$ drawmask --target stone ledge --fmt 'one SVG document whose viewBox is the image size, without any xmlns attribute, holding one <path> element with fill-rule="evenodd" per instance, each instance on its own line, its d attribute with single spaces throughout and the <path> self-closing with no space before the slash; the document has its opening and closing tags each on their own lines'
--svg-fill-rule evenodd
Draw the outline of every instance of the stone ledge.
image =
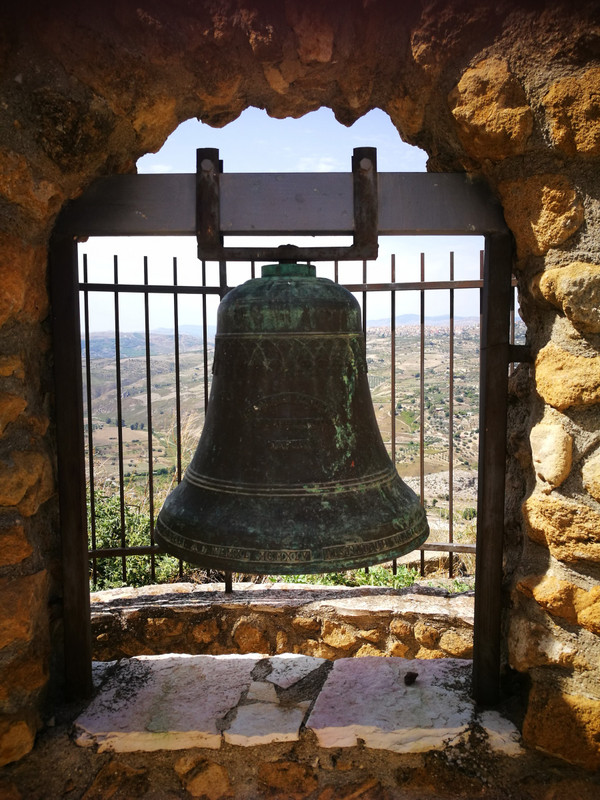
<svg viewBox="0 0 600 800">
<path fill-rule="evenodd" d="M 107 590 L 92 594 L 92 631 L 95 660 L 106 661 L 135 656 L 174 653 L 221 655 L 235 653 L 261 652 L 270 655 L 289 652 L 334 660 L 343 657 L 383 655 L 425 659 L 452 657 L 471 658 L 474 594 L 451 594 L 443 590 L 420 587 L 398 590 L 376 587 L 329 587 L 292 584 L 235 584 L 232 594 L 224 594 L 223 584 L 179 584 Z"/>
<path fill-rule="evenodd" d="M 161 656 L 143 656 L 95 666 L 100 692 L 75 722 L 76 744 L 98 747 L 98 751 L 128 752 L 201 748 L 218 751 L 224 744 L 245 747 L 295 741 L 314 735 L 320 748 L 350 748 L 362 743 L 365 748 L 400 753 L 420 753 L 452 747 L 468 741 L 475 731 L 487 741 L 488 747 L 498 754 L 513 756 L 521 754 L 518 730 L 495 711 L 478 712 L 469 694 L 471 663 L 465 660 L 447 659 L 429 661 L 388 658 L 341 659 L 333 662 L 307 656 L 286 654 L 269 658 L 262 655 L 195 656 L 170 654 Z"/>
</svg>

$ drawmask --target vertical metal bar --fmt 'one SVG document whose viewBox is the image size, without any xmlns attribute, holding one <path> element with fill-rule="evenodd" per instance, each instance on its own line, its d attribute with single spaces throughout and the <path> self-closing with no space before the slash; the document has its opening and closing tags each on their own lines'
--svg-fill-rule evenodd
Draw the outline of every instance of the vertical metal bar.
<svg viewBox="0 0 600 800">
<path fill-rule="evenodd" d="M 366 345 L 367 333 L 367 292 L 366 290 L 362 292 L 362 297 L 363 301 L 362 306 L 362 324 L 365 341 Z M 362 266 L 362 280 L 363 284 L 367 284 L 367 261 L 363 259 Z"/>
<path fill-rule="evenodd" d="M 391 368 L 391 433 L 391 460 L 396 470 L 396 295 L 395 291 L 390 291 L 390 314 L 391 346 L 390 354 Z M 395 254 L 391 254 L 391 282 L 395 284 L 396 276 L 396 265 Z M 397 560 L 395 557 L 392 562 L 392 570 L 394 575 L 397 575 Z"/>
<path fill-rule="evenodd" d="M 178 264 L 177 257 L 173 257 L 173 285 L 174 289 L 173 296 L 174 343 L 175 383 L 176 381 L 176 477 L 178 484 L 181 480 L 182 476 L 182 447 L 181 424 L 181 398 L 180 375 L 180 354 L 179 331 L 179 307 L 177 287 L 178 283 Z M 183 578 L 183 562 L 179 558 L 178 563 L 179 578 Z M 154 534 L 154 524 L 152 524 L 152 531 Z M 152 535 L 152 542 L 154 542 L 153 533 Z"/>
<path fill-rule="evenodd" d="M 450 373 L 449 388 L 449 473 L 448 477 L 449 483 L 449 524 L 448 529 L 449 543 L 453 542 L 454 485 L 454 446 L 453 442 L 454 430 L 454 290 L 452 287 L 449 291 L 449 366 Z M 454 571 L 454 554 L 450 550 L 448 562 L 448 576 L 452 579 Z M 450 252 L 450 281 L 454 281 L 454 253 Z"/>
<path fill-rule="evenodd" d="M 85 460 L 84 453 L 83 398 L 77 256 L 77 244 L 71 236 L 52 237 L 49 253 L 49 267 L 52 331 L 54 346 L 54 387 L 56 407 L 56 439 L 58 466 L 58 485 L 62 555 L 62 587 L 64 654 L 64 690 L 69 699 L 78 700 L 89 697 L 92 691 L 89 573 L 87 537 Z"/>
<path fill-rule="evenodd" d="M 420 293 L 420 423 L 419 446 L 419 460 L 420 494 L 421 504 L 425 507 L 424 470 L 424 435 L 425 419 L 424 410 L 425 394 L 424 390 L 425 352 L 425 290 L 421 288 Z M 421 282 L 425 282 L 425 254 L 421 252 L 420 261 L 420 278 Z M 420 564 L 421 576 L 425 576 L 425 560 L 424 551 L 421 549 L 420 558 Z"/>
<path fill-rule="evenodd" d="M 114 255 L 114 309 L 115 331 L 115 358 L 116 380 L 117 422 L 119 491 L 120 507 L 121 547 L 126 548 L 125 504 L 124 491 L 123 446 L 123 439 L 122 428 L 123 424 L 122 411 L 121 361 L 120 350 L 120 328 L 118 260 L 118 256 Z M 122 578 L 125 583 L 127 579 L 127 569 L 126 556 L 122 555 Z"/>
<path fill-rule="evenodd" d="M 146 255 L 143 260 L 144 282 L 146 289 L 144 293 L 144 323 L 145 345 L 145 357 L 147 400 L 148 438 L 148 449 L 149 453 L 148 466 L 148 484 L 150 528 L 150 544 L 154 546 L 154 491 L 152 445 L 153 438 L 152 423 L 151 374 L 150 322 L 149 315 L 148 266 L 148 259 Z M 154 582 L 156 573 L 155 566 L 155 554 L 151 552 L 151 577 Z"/>
<path fill-rule="evenodd" d="M 89 323 L 89 293 L 86 287 L 88 282 L 88 271 L 87 254 L 83 254 L 83 287 L 82 291 L 84 304 L 84 330 L 85 352 L 86 388 L 87 419 L 88 425 L 88 481 L 89 503 L 89 521 L 92 550 L 96 549 L 95 477 L 94 464 L 94 449 L 91 378 L 90 328 Z M 95 584 L 97 580 L 97 558 L 92 559 L 92 579 Z"/>
<path fill-rule="evenodd" d="M 203 340 L 203 367 L 204 389 L 204 409 L 205 415 L 208 404 L 209 393 L 208 378 L 208 353 L 207 330 L 207 296 L 203 291 L 202 298 L 202 332 Z M 202 286 L 206 288 L 206 262 L 202 260 Z"/>
<path fill-rule="evenodd" d="M 504 523 L 506 447 L 506 426 L 509 346 L 508 339 L 511 281 L 512 239 L 508 234 L 495 234 L 486 236 L 482 301 L 480 421 L 475 603 L 473 677 L 473 695 L 477 702 L 492 705 L 498 701 L 500 694 L 502 563 Z"/>
<path fill-rule="evenodd" d="M 339 283 L 339 265 L 338 260 L 334 260 L 334 281 L 335 283 Z"/>
<path fill-rule="evenodd" d="M 177 257 L 173 257 L 173 284 L 174 288 L 173 299 L 174 339 L 174 359 L 176 390 L 176 467 L 177 482 L 180 482 L 182 474 L 182 457 L 181 434 L 181 398 L 180 375 L 180 355 L 179 332 L 179 308 L 177 288 L 178 282 L 178 275 L 177 268 L 178 266 Z"/>
</svg>

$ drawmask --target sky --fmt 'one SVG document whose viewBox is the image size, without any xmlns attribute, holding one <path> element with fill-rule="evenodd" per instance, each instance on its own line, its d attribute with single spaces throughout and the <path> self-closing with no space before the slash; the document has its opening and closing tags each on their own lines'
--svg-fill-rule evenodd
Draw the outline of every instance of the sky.
<svg viewBox="0 0 600 800">
<path fill-rule="evenodd" d="M 226 172 L 351 172 L 352 150 L 359 146 L 377 147 L 377 165 L 380 172 L 425 172 L 427 156 L 425 152 L 402 141 L 387 114 L 376 108 L 348 127 L 339 124 L 330 110 L 322 108 L 299 119 L 272 120 L 263 110 L 249 108 L 238 119 L 219 130 L 195 120 L 184 121 L 169 137 L 157 153 L 144 155 L 137 163 L 138 173 L 195 173 L 197 147 L 217 147 Z M 119 256 L 119 278 L 120 282 L 141 283 L 143 279 L 143 257 L 148 256 L 150 284 L 170 281 L 173 271 L 173 256 L 178 258 L 178 284 L 196 283 L 200 264 L 197 258 L 195 239 L 186 237 L 124 237 L 119 239 L 91 238 L 79 247 L 81 261 L 86 253 L 89 281 L 112 283 L 114 254 Z M 413 281 L 419 278 L 421 252 L 425 253 L 426 279 L 445 279 L 449 277 L 449 252 L 454 251 L 456 279 L 476 278 L 479 273 L 479 252 L 484 245 L 481 237 L 440 237 L 379 237 L 379 259 L 368 264 L 368 281 L 390 281 L 392 252 L 396 259 L 396 281 Z M 90 297 L 90 327 L 92 331 L 109 331 L 114 325 L 114 303 L 112 294 L 93 293 Z M 143 331 L 144 319 L 142 295 L 122 295 L 120 299 L 120 324 L 123 331 Z M 173 299 L 165 295 L 150 300 L 150 329 L 173 328 Z M 471 316 L 480 313 L 477 290 L 455 291 L 455 312 L 457 316 Z M 374 321 L 390 317 L 389 293 L 374 294 L 368 298 L 367 319 Z M 448 314 L 448 291 L 438 290 L 426 293 L 426 316 Z M 199 324 L 200 301 L 199 297 L 180 297 L 180 324 Z M 419 297 L 417 292 L 397 293 L 396 314 L 417 313 Z M 353 283 L 362 282 L 362 264 L 340 262 L 340 282 Z M 233 264 L 229 266 L 228 283 L 234 285 L 250 278 L 249 265 Z M 208 299 L 208 324 L 215 325 L 217 298 Z M 217 265 L 208 263 L 207 283 L 217 283 Z M 317 275 L 333 277 L 332 266 L 317 264 Z M 236 244 L 257 244 L 254 239 Z M 294 241 L 286 235 L 285 242 Z"/>
</svg>

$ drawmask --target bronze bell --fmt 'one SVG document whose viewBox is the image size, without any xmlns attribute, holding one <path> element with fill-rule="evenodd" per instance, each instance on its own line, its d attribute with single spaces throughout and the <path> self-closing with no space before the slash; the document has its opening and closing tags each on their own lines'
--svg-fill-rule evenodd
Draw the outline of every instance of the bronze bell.
<svg viewBox="0 0 600 800">
<path fill-rule="evenodd" d="M 156 541 L 164 550 L 196 565 L 233 572 L 284 574 L 331 572 L 378 563 L 409 552 L 423 543 L 429 534 L 425 513 L 415 493 L 400 478 L 387 453 L 378 428 L 368 386 L 364 339 L 357 300 L 346 290 L 328 279 L 316 278 L 314 265 L 284 263 L 262 267 L 262 278 L 253 279 L 230 291 L 219 305 L 211 393 L 200 443 L 181 483 L 168 496 L 157 518 Z"/>
</svg>

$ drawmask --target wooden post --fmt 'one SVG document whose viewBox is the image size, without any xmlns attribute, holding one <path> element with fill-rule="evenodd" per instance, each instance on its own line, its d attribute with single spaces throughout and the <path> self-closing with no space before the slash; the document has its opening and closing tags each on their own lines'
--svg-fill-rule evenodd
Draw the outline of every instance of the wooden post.
<svg viewBox="0 0 600 800">
<path fill-rule="evenodd" d="M 480 421 L 475 602 L 473 681 L 473 695 L 476 701 L 484 705 L 493 705 L 498 702 L 500 695 L 501 625 L 506 451 L 506 426 L 509 349 L 509 323 L 512 255 L 512 237 L 508 234 L 487 235 L 484 263 L 484 279 L 482 296 Z"/>
<path fill-rule="evenodd" d="M 78 276 L 77 271 L 77 245 L 73 237 L 53 237 L 49 253 L 49 261 L 52 328 L 54 349 L 55 403 L 62 560 L 63 616 L 65 672 L 65 692 L 69 699 L 85 699 L 92 692 L 90 604 L 87 534 L 83 412 Z"/>
</svg>

